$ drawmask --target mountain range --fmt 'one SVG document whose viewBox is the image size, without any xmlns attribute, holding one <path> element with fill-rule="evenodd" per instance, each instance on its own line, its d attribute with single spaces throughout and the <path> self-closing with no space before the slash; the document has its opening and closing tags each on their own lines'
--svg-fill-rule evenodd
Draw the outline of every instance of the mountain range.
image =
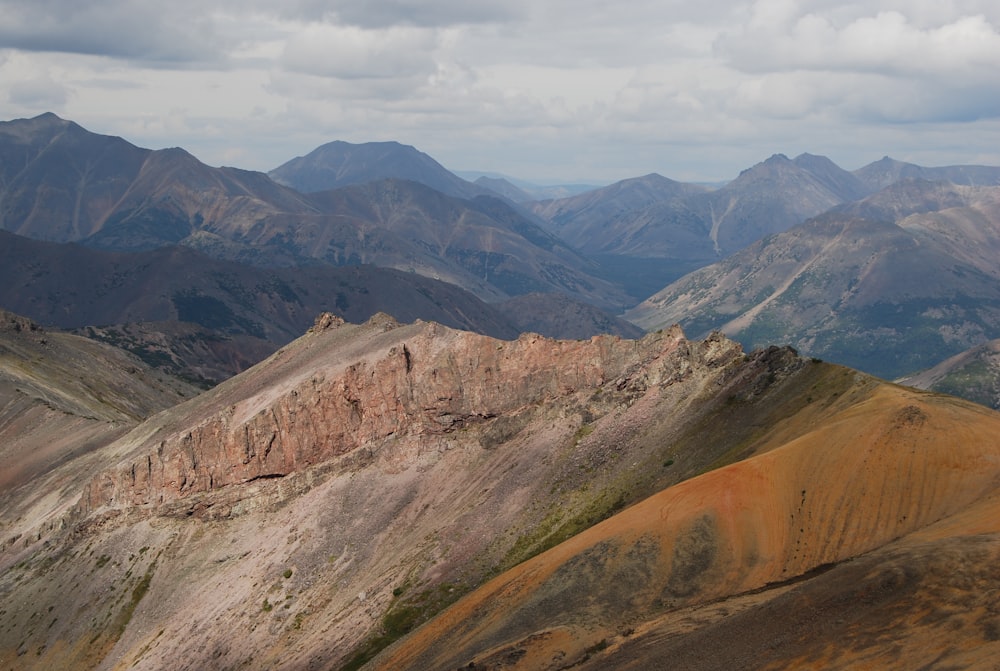
<svg viewBox="0 0 1000 671">
<path fill-rule="evenodd" d="M 308 196 L 274 182 L 264 174 L 230 168 L 210 168 L 180 149 L 154 151 L 137 148 L 121 139 L 93 134 L 74 124 L 49 113 L 33 119 L 4 122 L 0 127 L 0 228 L 32 238 L 55 242 L 74 242 L 111 251 L 144 251 L 171 244 L 185 244 L 216 258 L 241 261 L 264 267 L 325 263 L 335 265 L 372 264 L 443 279 L 492 301 L 528 292 L 560 292 L 606 306 L 620 304 L 625 294 L 592 273 L 592 265 L 498 197 L 479 196 L 472 200 L 457 199 L 416 182 L 387 178 L 372 183 Z M 428 221 L 434 222 L 435 239 L 425 239 Z"/>
<path fill-rule="evenodd" d="M 630 319 L 647 329 L 680 323 L 694 335 L 718 328 L 750 347 L 779 342 L 891 379 L 929 367 L 958 352 L 992 338 L 1000 326 L 1000 271 L 994 262 L 1000 249 L 1000 187 L 961 187 L 945 183 L 904 181 L 862 200 L 810 220 L 786 232 L 762 240 L 716 264 L 701 269 L 672 284 L 627 313 Z"/>
<path fill-rule="evenodd" d="M 267 174 L 230 168 L 210 168 L 180 149 L 149 151 L 121 139 L 93 134 L 73 123 L 49 114 L 0 124 L 0 222 L 8 231 L 50 242 L 71 242 L 117 254 L 143 254 L 175 244 L 242 267 L 237 276 L 285 274 L 277 282 L 292 281 L 283 268 L 317 283 L 328 267 L 367 266 L 365 283 L 380 286 L 399 299 L 352 298 L 353 312 L 344 312 L 331 292 L 320 290 L 292 321 L 270 314 L 243 315 L 242 333 L 232 330 L 233 305 L 225 304 L 219 327 L 178 322 L 178 311 L 136 315 L 125 328 L 119 317 L 95 313 L 70 325 L 148 353 L 152 348 L 193 379 L 216 380 L 244 368 L 300 332 L 318 310 L 334 310 L 355 321 L 386 309 L 404 319 L 423 318 L 496 335 L 527 329 L 558 337 L 584 337 L 605 331 L 636 335 L 617 318 L 623 311 L 644 329 L 679 322 L 698 335 L 721 327 L 748 347 L 789 341 L 806 354 L 828 358 L 888 377 L 907 375 L 996 336 L 990 282 L 954 273 L 991 272 L 989 235 L 990 213 L 921 233 L 909 218 L 968 209 L 964 189 L 983 190 L 1000 181 L 1000 169 L 980 166 L 926 168 L 886 158 L 849 173 L 822 156 L 775 154 L 717 189 L 681 183 L 653 174 L 559 199 L 530 201 L 507 180 L 463 180 L 417 149 L 397 143 L 330 143 Z M 794 255 L 839 249 L 828 244 L 837 219 L 854 227 L 836 239 L 860 235 L 876 256 L 865 266 L 860 244 L 847 256 L 807 262 L 842 280 L 814 287 L 816 278 L 769 244 L 792 244 Z M 491 306 L 449 307 L 448 301 L 471 305 L 460 293 L 435 301 L 409 300 L 399 272 L 456 285 Z M 24 299 L 7 306 L 53 326 L 54 315 L 81 308 L 60 306 L 57 294 L 32 292 L 28 274 L 16 283 Z M 667 300 L 678 285 L 698 281 L 729 287 L 725 306 Z M 894 295 L 912 274 L 913 248 L 923 260 L 919 292 Z M 705 280 L 720 268 L 729 280 Z M 783 304 L 795 315 L 771 314 Z M 799 292 L 813 303 L 796 305 Z M 239 282 L 248 292 L 261 283 Z M 878 306 L 866 297 L 884 293 Z M 190 289 L 198 297 L 216 290 Z M 231 339 L 224 347 L 209 341 Z"/>
<path fill-rule="evenodd" d="M 527 669 L 764 668 L 992 668 L 1000 651 L 999 414 L 990 408 L 999 301 L 1000 169 L 972 166 L 927 169 L 886 159 L 849 173 L 819 155 L 773 156 L 715 189 L 650 175 L 554 200 L 534 201 L 496 181 L 464 182 L 417 149 L 396 143 L 331 143 L 268 174 L 207 166 L 180 149 L 149 151 L 46 115 L 0 124 L 0 298 L 0 349 L 0 667 L 15 669 Z M 907 383 L 979 392 L 977 403 L 880 380 L 909 374 L 970 348 Z"/>
<path fill-rule="evenodd" d="M 337 267 L 319 264 L 296 268 L 261 268 L 212 258 L 182 245 L 134 253 L 111 252 L 74 245 L 42 242 L 0 231 L 0 304 L 48 325 L 77 331 L 128 350 L 155 366 L 186 379 L 214 384 L 256 363 L 305 331 L 319 312 L 334 308 L 342 317 L 361 322 L 382 311 L 409 320 L 422 319 L 507 339 L 527 330 L 565 338 L 588 337 L 597 331 L 637 336 L 641 329 L 567 296 L 530 296 L 490 305 L 456 286 L 419 275 L 365 265 Z"/>
</svg>

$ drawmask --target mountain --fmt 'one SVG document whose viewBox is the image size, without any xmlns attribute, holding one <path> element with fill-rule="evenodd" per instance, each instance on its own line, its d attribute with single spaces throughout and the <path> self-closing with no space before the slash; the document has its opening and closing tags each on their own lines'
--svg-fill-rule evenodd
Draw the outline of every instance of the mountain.
<svg viewBox="0 0 1000 671">
<path fill-rule="evenodd" d="M 496 197 L 478 196 L 471 201 L 453 198 L 413 181 L 389 180 L 306 196 L 272 181 L 265 174 L 229 168 L 211 168 L 180 149 L 153 151 L 136 148 L 123 140 L 91 133 L 73 123 L 49 114 L 0 124 L 0 164 L 4 165 L 0 187 L 0 228 L 32 238 L 56 242 L 75 242 L 110 251 L 143 251 L 182 243 L 212 257 L 267 267 L 314 265 L 375 265 L 440 278 L 492 301 L 531 291 L 561 291 L 603 305 L 621 307 L 626 300 L 621 289 L 592 274 L 592 265 Z M 448 217 L 436 230 L 440 213 Z M 434 239 L 431 245 L 424 240 L 429 231 Z M 455 237 L 454 247 L 445 239 Z"/>
<path fill-rule="evenodd" d="M 918 388 L 952 395 L 976 402 L 994 409 L 1000 409 L 1000 340 L 994 339 L 959 353 L 928 369 L 900 379 L 900 383 Z"/>
<path fill-rule="evenodd" d="M 508 342 L 427 323 L 400 324 L 382 314 L 355 326 L 326 313 L 307 333 L 260 364 L 203 394 L 162 411 L 127 432 L 93 443 L 84 458 L 70 449 L 14 488 L 0 488 L 0 589 L 7 618 L 0 632 L 0 664 L 16 668 L 359 668 L 648 668 L 668 656 L 684 668 L 736 668 L 761 661 L 788 668 L 801 659 L 913 662 L 916 658 L 960 666 L 991 659 L 997 647 L 992 596 L 1000 582 L 997 502 L 999 415 L 977 405 L 895 386 L 776 347 L 749 353 L 720 335 L 692 342 L 674 328 L 633 341 L 607 336 L 585 341 L 556 341 L 529 334 Z M 5 446 L 15 460 L 27 446 Z"/>
<path fill-rule="evenodd" d="M 484 176 L 480 176 L 473 182 L 478 186 L 485 188 L 515 203 L 524 203 L 535 199 L 534 197 L 519 187 L 504 178 L 493 178 Z"/>
<path fill-rule="evenodd" d="M 589 304 L 574 300 L 563 294 L 542 294 L 536 293 L 516 297 L 494 305 L 519 332 L 531 332 L 558 339 L 585 339 L 597 334 L 610 334 L 628 338 L 639 338 L 644 334 L 643 330 L 631 323 Z"/>
<path fill-rule="evenodd" d="M 804 154 L 793 160 L 778 154 L 740 173 L 735 180 L 716 190 L 676 182 L 654 174 L 620 183 L 567 199 L 535 203 L 534 208 L 567 241 L 588 253 L 682 258 L 691 250 L 696 257 L 704 256 L 707 247 L 720 254 L 731 253 L 764 236 L 782 231 L 840 204 L 861 198 L 871 192 L 858 179 L 823 157 Z"/>
<path fill-rule="evenodd" d="M 600 188 L 600 184 L 573 183 L 569 184 L 541 184 L 519 179 L 495 172 L 471 171 L 456 171 L 455 174 L 480 186 L 502 194 L 513 202 L 526 204 L 532 201 L 560 199 L 565 198 Z"/>
<path fill-rule="evenodd" d="M 1000 190 L 996 187 L 967 187 L 907 181 L 840 211 L 835 210 L 784 233 L 763 240 L 722 261 L 679 280 L 627 313 L 626 318 L 649 330 L 679 322 L 694 335 L 718 328 L 749 346 L 784 341 L 811 355 L 827 358 L 891 379 L 920 370 L 962 350 L 1000 334 L 1000 274 L 994 262 L 1000 252 Z M 945 209 L 927 212 L 924 207 L 906 208 L 895 218 L 896 207 L 884 207 L 900 189 L 921 191 L 923 204 L 940 202 Z M 851 212 L 881 213 L 875 220 L 857 216 Z"/>
<path fill-rule="evenodd" d="M 0 204 L 0 228 L 36 239 L 60 242 L 89 240 L 93 245 L 121 249 L 143 249 L 179 242 L 201 228 L 211 229 L 223 222 L 236 227 L 252 224 L 267 214 L 282 212 L 316 213 L 301 194 L 278 186 L 262 174 L 230 168 L 209 168 L 181 149 L 154 151 L 137 148 L 120 138 L 98 135 L 50 113 L 32 119 L 0 122 Z"/>
<path fill-rule="evenodd" d="M 188 378 L 213 383 L 246 369 L 305 331 L 319 312 L 330 311 L 359 322 L 378 312 L 391 311 L 408 320 L 423 319 L 502 337 L 514 337 L 518 332 L 501 313 L 458 287 L 414 274 L 368 266 L 335 267 L 318 265 L 296 268 L 265 269 L 213 259 L 187 247 L 175 246 L 132 254 L 89 249 L 75 245 L 40 242 L 0 231 L 0 304 L 42 323 L 65 329 L 85 329 L 80 332 L 130 350 L 152 364 Z"/>
<path fill-rule="evenodd" d="M 488 189 L 473 184 L 455 175 L 429 156 L 411 146 L 393 142 L 373 142 L 358 144 L 335 141 L 320 146 L 305 156 L 295 158 L 267 173 L 273 180 L 303 193 L 310 193 L 388 179 L 397 179 L 417 182 L 453 197 L 467 199 L 490 193 Z"/>
<path fill-rule="evenodd" d="M 824 420 L 817 431 L 806 430 L 793 440 L 661 491 L 545 553 L 510 570 L 469 595 L 375 660 L 370 669 L 646 669 L 668 666 L 679 669 L 838 668 L 922 668 L 992 668 L 1000 648 L 993 597 L 1000 575 L 993 564 L 1000 556 L 995 439 L 988 434 L 1000 427 L 1000 415 L 950 400 L 882 386 Z"/>
<path fill-rule="evenodd" d="M 656 175 L 630 180 L 571 198 L 534 204 L 535 212 L 550 223 L 553 231 L 601 263 L 608 279 L 623 283 L 630 294 L 640 300 L 687 273 L 741 249 L 762 237 L 784 231 L 833 207 L 860 198 L 870 192 L 861 181 L 826 158 L 803 153 L 793 160 L 778 154 L 742 172 L 736 179 L 716 190 L 678 182 Z"/>
<path fill-rule="evenodd" d="M 609 239 L 621 234 L 616 228 L 608 224 L 622 218 L 624 214 L 644 209 L 650 205 L 706 191 L 702 187 L 681 183 L 654 173 L 646 176 L 624 180 L 611 185 L 566 198 L 538 201 L 533 204 L 534 212 L 550 223 L 554 230 L 580 250 L 590 254 L 608 250 Z"/>
<path fill-rule="evenodd" d="M 925 167 L 895 160 L 887 156 L 852 172 L 872 191 L 880 190 L 904 179 L 912 179 L 949 182 L 957 185 L 976 186 L 1000 186 L 1000 168 L 974 165 L 964 165 L 937 167 Z"/>
<path fill-rule="evenodd" d="M 449 263 L 445 270 L 423 269 L 422 274 L 441 273 L 443 279 L 467 288 L 485 299 L 494 300 L 528 293 L 559 291 L 602 307 L 618 308 L 629 302 L 623 291 L 611 282 L 598 278 L 596 266 L 552 234 L 525 217 L 506 202 L 496 197 L 482 196 L 469 200 L 454 199 L 417 182 L 385 180 L 311 194 L 311 201 L 325 211 L 338 213 L 338 220 L 356 231 L 350 247 L 335 250 L 341 256 L 387 267 L 394 260 L 396 268 L 405 269 L 408 264 L 420 273 L 419 258 L 383 258 L 383 245 L 364 239 L 370 233 L 402 239 L 426 257 Z M 328 256 L 334 253 L 334 242 L 326 246 Z"/>
<path fill-rule="evenodd" d="M 803 154 L 792 160 L 781 154 L 777 154 L 744 171 L 734 180 L 723 187 L 700 198 L 697 205 L 710 223 L 709 236 L 719 254 L 730 254 L 766 236 L 782 232 L 837 205 L 858 199 L 870 193 L 863 183 L 824 157 Z"/>
</svg>

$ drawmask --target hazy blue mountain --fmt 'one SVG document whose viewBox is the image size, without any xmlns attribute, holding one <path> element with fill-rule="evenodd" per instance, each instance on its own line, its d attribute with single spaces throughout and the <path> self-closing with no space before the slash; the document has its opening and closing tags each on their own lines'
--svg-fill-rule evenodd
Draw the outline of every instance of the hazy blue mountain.
<svg viewBox="0 0 1000 671">
<path fill-rule="evenodd" d="M 935 167 L 925 167 L 910 163 L 899 161 L 886 156 L 881 159 L 854 171 L 855 176 L 873 190 L 879 190 L 905 179 L 915 179 L 931 181 L 945 181 L 960 185 L 977 186 L 1000 185 L 1000 167 L 994 167 L 974 165 L 962 165 Z"/>
<path fill-rule="evenodd" d="M 340 141 L 334 141 L 318 147 L 306 155 L 292 159 L 269 172 L 270 177 L 279 183 L 307 193 L 391 178 L 418 182 L 450 196 L 468 198 L 490 193 L 488 189 L 473 184 L 452 173 L 431 157 L 411 146 L 393 142 L 373 142 L 356 144 Z"/>
</svg>

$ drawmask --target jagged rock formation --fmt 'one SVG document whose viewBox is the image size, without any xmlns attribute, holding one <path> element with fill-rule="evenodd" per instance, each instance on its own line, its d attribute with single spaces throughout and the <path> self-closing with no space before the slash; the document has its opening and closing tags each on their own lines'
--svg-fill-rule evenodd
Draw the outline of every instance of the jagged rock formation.
<svg viewBox="0 0 1000 671">
<path fill-rule="evenodd" d="M 695 367 L 719 367 L 743 355 L 737 344 L 716 337 L 692 348 L 677 327 L 637 342 L 610 336 L 599 336 L 587 341 L 553 341 L 531 333 L 507 343 L 467 332 L 452 331 L 432 322 L 402 329 L 390 318 L 378 317 L 367 324 L 379 337 L 378 348 L 359 361 L 315 370 L 308 379 L 298 380 L 278 395 L 269 389 L 234 405 L 183 432 L 132 449 L 138 456 L 99 476 L 84 494 L 80 509 L 84 515 L 103 506 L 161 504 L 187 495 L 265 478 L 280 477 L 391 438 L 399 450 L 417 449 L 438 437 L 504 417 L 613 382 L 615 392 L 629 398 L 640 396 L 650 387 L 667 385 L 691 375 Z M 357 330 L 331 314 L 321 315 L 307 338 L 321 338 L 333 329 Z"/>
</svg>

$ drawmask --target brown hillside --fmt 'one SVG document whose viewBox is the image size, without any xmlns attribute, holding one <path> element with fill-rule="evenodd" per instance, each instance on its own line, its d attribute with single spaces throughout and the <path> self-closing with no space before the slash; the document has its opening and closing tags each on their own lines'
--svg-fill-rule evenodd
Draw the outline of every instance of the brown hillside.
<svg viewBox="0 0 1000 671">
<path fill-rule="evenodd" d="M 669 488 L 494 580 L 417 632 L 375 666 L 384 669 L 507 668 L 568 668 L 586 660 L 585 668 L 649 668 L 654 659 L 676 659 L 676 668 L 844 668 L 855 664 L 914 669 L 921 660 L 984 666 L 1000 652 L 1000 620 L 994 601 L 1000 573 L 984 564 L 1000 555 L 1000 503 L 997 486 L 1000 481 L 1000 415 L 951 399 L 883 384 L 871 397 L 846 409 L 798 438 L 748 459 Z"/>
</svg>

